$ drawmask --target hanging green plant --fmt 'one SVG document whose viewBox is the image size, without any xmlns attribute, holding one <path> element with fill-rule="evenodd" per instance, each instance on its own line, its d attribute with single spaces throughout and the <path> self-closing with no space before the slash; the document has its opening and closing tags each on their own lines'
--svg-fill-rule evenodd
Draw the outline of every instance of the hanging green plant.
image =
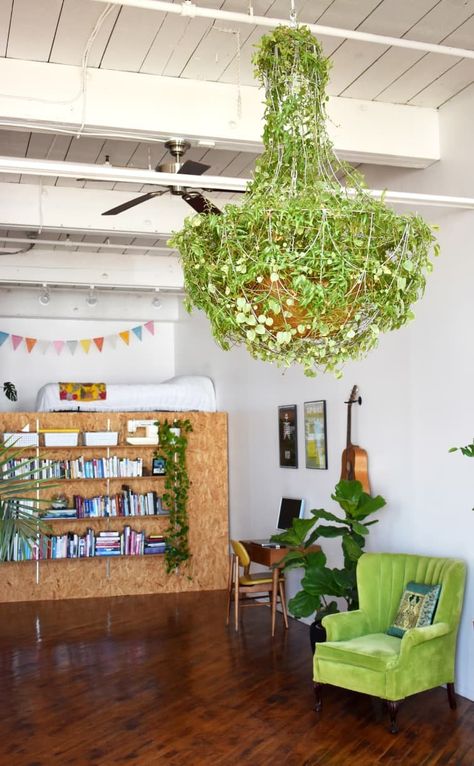
<svg viewBox="0 0 474 766">
<path fill-rule="evenodd" d="M 254 59 L 257 74 L 265 89 L 264 150 L 241 206 L 227 205 L 222 214 L 198 215 L 187 219 L 182 230 L 171 238 L 171 245 L 179 249 L 183 265 L 188 309 L 194 306 L 207 312 L 215 337 L 223 349 L 243 342 L 253 357 L 285 366 L 301 363 L 309 376 L 315 374 L 315 368 L 339 372 L 343 361 L 361 357 L 377 344 L 379 333 L 399 328 L 414 316 L 410 307 L 423 294 L 426 273 L 432 269 L 429 254 L 434 242 L 433 229 L 417 215 L 399 215 L 368 194 L 361 175 L 336 156 L 326 129 L 325 91 L 328 80 L 329 61 L 323 56 L 321 46 L 306 27 L 292 28 L 280 27 L 262 38 Z"/>
<path fill-rule="evenodd" d="M 193 430 L 190 421 L 186 419 L 179 419 L 170 424 L 166 421 L 157 424 L 159 428 L 159 447 L 155 453 L 155 457 L 164 458 L 166 467 L 165 482 L 165 492 L 163 496 L 163 503 L 169 511 L 169 523 L 164 533 L 167 545 L 165 555 L 167 573 L 177 572 L 179 567 L 190 558 L 188 535 L 189 530 L 187 508 L 188 492 L 190 484 L 186 466 L 187 434 Z"/>
</svg>

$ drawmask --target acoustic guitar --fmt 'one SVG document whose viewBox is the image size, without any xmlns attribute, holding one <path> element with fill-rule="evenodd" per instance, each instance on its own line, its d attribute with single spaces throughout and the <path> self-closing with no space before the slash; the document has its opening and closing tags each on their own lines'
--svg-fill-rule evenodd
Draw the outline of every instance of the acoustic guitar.
<svg viewBox="0 0 474 766">
<path fill-rule="evenodd" d="M 351 439 L 351 417 L 352 405 L 356 403 L 362 405 L 362 399 L 358 394 L 358 389 L 355 384 L 352 389 L 349 399 L 346 403 L 348 407 L 347 416 L 347 429 L 346 446 L 342 454 L 341 479 L 352 480 L 357 480 L 361 482 L 363 489 L 366 493 L 370 494 L 370 487 L 368 475 L 368 456 L 366 451 L 357 445 L 352 444 Z"/>
</svg>

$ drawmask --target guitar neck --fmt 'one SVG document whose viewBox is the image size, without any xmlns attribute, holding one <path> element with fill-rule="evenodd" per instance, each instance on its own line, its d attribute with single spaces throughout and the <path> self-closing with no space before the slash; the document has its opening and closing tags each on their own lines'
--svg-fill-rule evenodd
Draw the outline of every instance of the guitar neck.
<svg viewBox="0 0 474 766">
<path fill-rule="evenodd" d="M 347 423 L 346 444 L 346 448 L 349 448 L 351 445 L 351 421 L 352 401 L 348 402 Z"/>
</svg>

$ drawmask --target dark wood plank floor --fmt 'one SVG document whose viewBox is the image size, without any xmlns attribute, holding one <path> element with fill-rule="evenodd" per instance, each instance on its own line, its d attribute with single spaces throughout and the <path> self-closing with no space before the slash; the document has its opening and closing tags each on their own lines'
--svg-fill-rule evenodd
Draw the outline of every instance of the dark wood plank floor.
<svg viewBox="0 0 474 766">
<path fill-rule="evenodd" d="M 160 765 L 215 766 L 368 766 L 378 764 L 405 766 L 445 765 L 470 766 L 474 765 L 474 703 L 458 697 L 458 711 L 449 710 L 444 689 L 436 689 L 405 701 L 400 713 L 401 732 L 395 737 L 388 732 L 385 710 L 370 698 L 336 689 L 326 689 L 323 714 L 313 712 L 310 651 L 306 626 L 292 621 L 287 633 L 279 622 L 275 640 L 270 639 L 270 614 L 268 608 L 246 610 L 243 615 L 243 627 L 239 635 L 224 626 L 224 593 L 198 593 L 0 606 L 0 766 Z"/>
</svg>

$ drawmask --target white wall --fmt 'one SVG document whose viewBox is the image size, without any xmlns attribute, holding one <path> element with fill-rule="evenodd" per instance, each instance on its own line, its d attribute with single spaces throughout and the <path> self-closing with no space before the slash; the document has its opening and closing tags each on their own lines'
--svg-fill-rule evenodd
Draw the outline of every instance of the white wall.
<svg viewBox="0 0 474 766">
<path fill-rule="evenodd" d="M 379 345 L 365 360 L 347 365 L 341 382 L 325 375 L 310 380 L 296 367 L 283 374 L 272 366 L 252 360 L 242 348 L 223 353 L 212 340 L 207 320 L 199 313 L 184 319 L 176 327 L 176 373 L 208 373 L 215 381 L 219 408 L 229 412 L 230 512 L 231 534 L 237 537 L 263 537 L 273 531 L 280 496 L 304 496 L 309 507 L 331 507 L 330 493 L 340 475 L 340 455 L 345 443 L 345 401 L 353 384 L 358 384 L 364 400 L 361 408 L 354 408 L 353 440 L 368 450 L 372 491 L 383 495 L 389 504 L 379 513 L 380 522 L 371 529 L 367 550 L 401 551 L 463 558 L 470 566 L 459 642 L 457 686 L 459 693 L 474 700 L 474 647 L 473 643 L 474 583 L 471 563 L 474 534 L 474 462 L 448 451 L 449 446 L 468 443 L 474 436 L 472 324 L 472 286 L 474 282 L 474 259 L 471 252 L 474 212 L 429 210 L 429 217 L 441 225 L 442 254 L 429 280 L 426 294 L 416 308 L 416 320 L 401 330 L 383 337 Z M 425 171 L 370 170 L 369 186 L 469 195 L 474 166 L 468 131 L 474 120 L 474 91 L 470 89 L 441 110 L 442 147 L 443 161 Z M 326 472 L 304 468 L 302 402 L 315 399 L 327 400 L 329 468 Z M 278 466 L 277 405 L 298 404 L 300 468 L 293 470 Z M 324 541 L 330 563 L 340 563 L 339 543 Z"/>
<path fill-rule="evenodd" d="M 27 411 L 34 410 L 37 390 L 46 383 L 60 381 L 102 381 L 110 383 L 160 382 L 174 375 L 174 328 L 171 322 L 156 323 L 154 336 L 144 330 L 141 343 L 133 337 L 127 347 L 119 337 L 115 350 L 104 345 L 102 353 L 92 347 L 87 355 L 78 347 L 73 357 L 66 348 L 59 356 L 52 348 L 44 355 L 35 349 L 28 354 L 24 343 L 14 352 L 9 337 L 0 348 L 0 383 L 9 380 L 17 386 L 19 398 L 15 403 L 8 402 L 0 391 L 0 410 L 14 410 Z M 0 321 L 0 330 L 14 334 L 44 339 L 74 339 L 89 338 L 112 334 L 129 328 L 139 323 L 128 320 L 112 321 L 91 320 L 87 321 L 68 320 L 7 318 Z"/>
</svg>

